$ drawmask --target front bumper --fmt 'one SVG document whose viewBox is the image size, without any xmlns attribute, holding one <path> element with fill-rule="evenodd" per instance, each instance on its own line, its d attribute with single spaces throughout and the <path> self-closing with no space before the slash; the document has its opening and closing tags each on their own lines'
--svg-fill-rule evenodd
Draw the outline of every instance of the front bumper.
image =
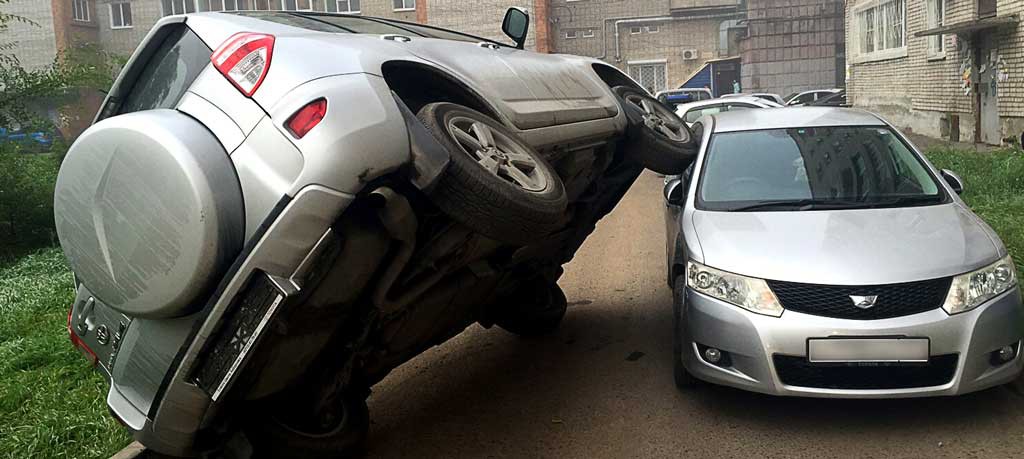
<svg viewBox="0 0 1024 459">
<path fill-rule="evenodd" d="M 1024 311 L 1019 288 L 1014 288 L 971 312 L 951 316 L 941 309 L 897 318 L 867 321 L 835 319 L 787 311 L 779 318 L 758 315 L 687 289 L 685 315 L 681 331 L 683 339 L 683 364 L 694 377 L 713 383 L 766 394 L 832 398 L 891 398 L 957 395 L 981 390 L 1015 380 L 1024 367 L 1024 361 L 1019 354 L 1010 362 L 1000 365 L 992 365 L 991 353 L 1007 345 L 1019 346 L 1024 334 Z M 773 361 L 774 356 L 806 357 L 808 338 L 847 337 L 925 337 L 930 339 L 930 356 L 958 355 L 952 379 L 940 385 L 892 389 L 840 389 L 795 386 L 783 383 Z M 715 366 L 700 357 L 697 344 L 717 348 L 730 353 L 729 365 Z"/>
</svg>

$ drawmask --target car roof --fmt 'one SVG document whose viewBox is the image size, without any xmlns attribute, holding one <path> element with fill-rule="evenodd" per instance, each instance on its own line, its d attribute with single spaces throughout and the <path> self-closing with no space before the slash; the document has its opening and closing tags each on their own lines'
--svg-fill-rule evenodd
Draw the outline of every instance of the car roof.
<svg viewBox="0 0 1024 459">
<path fill-rule="evenodd" d="M 808 127 L 843 126 L 885 126 L 885 122 L 874 114 L 862 110 L 833 107 L 815 107 L 791 107 L 775 110 L 750 110 L 732 111 L 709 115 L 714 118 L 714 132 L 732 132 L 771 129 L 778 129 Z"/>
</svg>

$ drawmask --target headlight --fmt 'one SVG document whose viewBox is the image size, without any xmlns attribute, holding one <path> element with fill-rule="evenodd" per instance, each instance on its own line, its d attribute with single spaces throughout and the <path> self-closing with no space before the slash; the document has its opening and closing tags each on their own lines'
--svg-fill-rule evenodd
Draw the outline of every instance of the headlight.
<svg viewBox="0 0 1024 459">
<path fill-rule="evenodd" d="M 951 287 L 943 307 L 950 315 L 969 311 L 1016 285 L 1016 270 L 1011 257 L 1008 255 L 1002 259 L 990 265 L 976 271 L 957 276 L 953 279 Z"/>
<path fill-rule="evenodd" d="M 747 277 L 722 271 L 692 261 L 687 264 L 687 286 L 696 291 L 743 308 L 755 313 L 777 317 L 781 316 L 784 310 L 764 280 L 760 279 Z"/>
</svg>

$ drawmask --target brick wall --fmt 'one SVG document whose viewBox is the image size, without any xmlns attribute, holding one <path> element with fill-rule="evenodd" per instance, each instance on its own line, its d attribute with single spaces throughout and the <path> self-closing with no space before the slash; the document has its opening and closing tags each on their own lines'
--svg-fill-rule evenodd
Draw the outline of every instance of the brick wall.
<svg viewBox="0 0 1024 459">
<path fill-rule="evenodd" d="M 841 0 L 749 0 L 747 4 L 748 10 L 748 34 L 740 43 L 742 62 L 742 86 L 745 91 L 760 91 L 777 93 L 785 95 L 806 90 L 842 86 L 844 37 L 844 6 Z"/>
<path fill-rule="evenodd" d="M 551 0 L 549 10 L 553 47 L 556 52 L 601 58 L 625 71 L 630 61 L 665 60 L 667 65 L 667 87 L 678 87 L 707 60 L 718 57 L 719 29 L 721 22 L 741 18 L 741 14 L 698 15 L 693 18 L 677 17 L 673 20 L 663 19 L 671 17 L 670 2 L 663 0 L 589 0 L 579 1 Z M 683 50 L 696 49 L 699 57 L 689 60 L 683 59 Z M 630 21 L 619 24 L 619 52 L 616 56 L 616 21 Z M 660 18 L 648 21 L 632 19 L 644 17 Z M 640 33 L 632 34 L 631 27 L 640 27 Z M 735 2 L 717 1 L 712 3 L 735 5 Z M 575 33 L 576 38 L 567 38 L 566 33 Z M 657 27 L 654 33 L 648 26 Z"/>
<path fill-rule="evenodd" d="M 849 69 L 848 98 L 856 106 L 877 112 L 904 128 L 908 127 L 922 134 L 938 137 L 944 133 L 943 124 L 950 114 L 959 114 L 961 140 L 974 140 L 974 94 L 966 95 L 961 87 L 961 64 L 970 59 L 973 45 L 970 40 L 950 35 L 944 36 L 944 55 L 929 56 L 927 50 L 928 38 L 913 35 L 927 28 L 926 0 L 906 0 L 906 15 L 907 33 L 906 56 L 893 59 L 859 63 L 850 61 Z M 998 100 L 1000 116 L 1006 118 L 1024 118 L 1024 26 L 1019 25 L 981 32 L 983 34 L 996 33 L 1000 44 L 999 54 L 1006 62 L 1010 77 L 1008 82 L 1000 83 Z M 971 21 L 977 17 L 974 1 L 968 0 L 946 0 L 947 13 L 944 20 L 947 25 Z M 858 36 L 854 25 L 856 7 L 870 0 L 850 0 L 847 6 L 847 40 L 854 54 Z M 998 16 L 1024 11 L 1024 0 L 1000 0 L 998 10 Z M 1004 132 L 1012 133 L 1022 122 L 1012 119 L 1003 119 Z"/>
<path fill-rule="evenodd" d="M 498 41 L 504 43 L 512 43 L 502 32 L 501 27 L 506 10 L 511 7 L 518 7 L 526 9 L 531 15 L 531 24 L 527 41 L 525 45 L 526 49 L 536 50 L 536 33 L 538 26 L 538 18 L 535 14 L 534 0 L 476 0 L 471 3 L 464 0 L 418 0 L 427 2 L 428 24 L 474 35 Z"/>
<path fill-rule="evenodd" d="M 4 6 L 4 13 L 19 16 L 30 20 L 36 24 L 27 24 L 19 22 L 9 23 L 9 28 L 0 37 L 0 43 L 16 43 L 14 53 L 18 58 L 23 66 L 29 69 L 37 69 L 45 67 L 52 63 L 57 53 L 57 48 L 53 33 L 54 20 L 51 6 L 49 1 L 32 0 L 13 0 Z"/>
<path fill-rule="evenodd" d="M 98 0 L 97 11 L 99 30 L 99 38 L 105 50 L 114 54 L 126 57 L 130 56 L 152 27 L 163 15 L 161 4 L 160 0 L 131 0 L 132 27 L 115 29 L 111 28 L 110 4 L 114 0 Z"/>
</svg>

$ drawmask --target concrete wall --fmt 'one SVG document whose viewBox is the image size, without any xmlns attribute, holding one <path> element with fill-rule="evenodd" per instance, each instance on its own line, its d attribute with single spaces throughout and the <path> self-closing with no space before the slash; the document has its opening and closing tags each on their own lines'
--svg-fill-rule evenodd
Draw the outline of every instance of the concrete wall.
<svg viewBox="0 0 1024 459">
<path fill-rule="evenodd" d="M 747 4 L 748 10 L 748 35 L 741 42 L 741 54 L 743 62 L 741 83 L 745 92 L 760 91 L 777 93 L 784 96 L 805 90 L 838 87 L 843 85 L 844 61 L 842 54 L 844 39 L 844 8 L 842 0 L 749 0 Z"/>
</svg>

